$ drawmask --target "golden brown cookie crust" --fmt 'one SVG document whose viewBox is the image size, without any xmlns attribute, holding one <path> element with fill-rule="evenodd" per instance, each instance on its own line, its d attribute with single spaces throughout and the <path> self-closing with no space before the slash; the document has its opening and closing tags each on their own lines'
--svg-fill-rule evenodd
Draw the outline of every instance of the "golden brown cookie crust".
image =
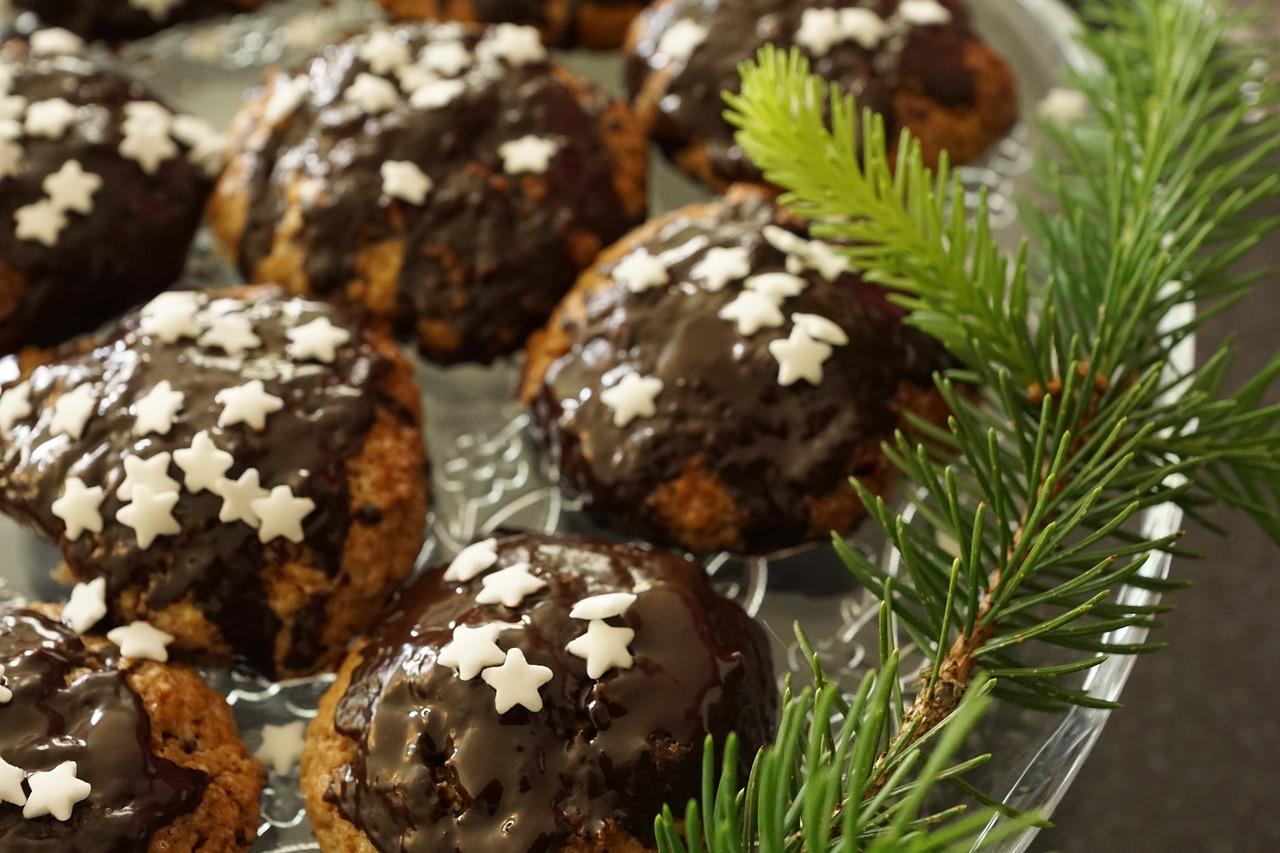
<svg viewBox="0 0 1280 853">
<path fill-rule="evenodd" d="M 645 2 L 571 2 L 567 0 L 542 0 L 540 21 L 518 20 L 510 22 L 536 25 L 548 44 L 564 47 L 583 47 L 593 49 L 612 49 L 622 44 L 631 21 L 646 6 Z M 379 0 L 392 18 L 403 20 L 440 20 L 471 24 L 500 22 L 496 20 L 482 20 L 472 0 Z M 571 7 L 577 15 L 571 19 L 570 14 Z"/>
</svg>

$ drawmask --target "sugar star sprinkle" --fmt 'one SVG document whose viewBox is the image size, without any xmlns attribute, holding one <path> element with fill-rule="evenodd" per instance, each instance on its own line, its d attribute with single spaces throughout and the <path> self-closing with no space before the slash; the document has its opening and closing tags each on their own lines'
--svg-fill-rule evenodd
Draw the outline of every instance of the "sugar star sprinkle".
<svg viewBox="0 0 1280 853">
<path fill-rule="evenodd" d="M 668 284 L 670 280 L 668 268 L 662 259 L 644 249 L 639 249 L 625 256 L 613 269 L 612 278 L 626 287 L 630 292 L 637 293 Z"/>
<path fill-rule="evenodd" d="M 29 46 L 32 54 L 57 55 L 76 55 L 82 53 L 85 47 L 85 42 L 78 36 L 66 29 L 58 27 L 51 27 L 38 30 L 32 33 L 29 38 Z"/>
<path fill-rule="evenodd" d="M 83 385 L 60 395 L 54 405 L 54 415 L 50 423 L 50 434 L 55 435 L 65 434 L 74 439 L 80 439 L 89 420 L 96 410 L 97 398 L 97 391 L 91 385 Z"/>
<path fill-rule="evenodd" d="M 213 177 L 220 171 L 226 160 L 227 138 L 208 122 L 198 117 L 184 114 L 175 117 L 172 124 L 172 135 L 188 147 L 188 160 L 203 169 L 207 176 Z"/>
<path fill-rule="evenodd" d="M 617 592 L 602 594 L 581 599 L 574 604 L 570 612 L 570 618 L 584 620 L 602 620 L 623 615 L 635 601 L 637 597 L 635 593 Z"/>
<path fill-rule="evenodd" d="M 219 416 L 218 426 L 227 427 L 244 422 L 256 432 L 264 431 L 268 415 L 282 409 L 284 404 L 283 399 L 267 393 L 261 380 L 253 380 L 243 385 L 231 387 L 220 391 L 215 397 L 215 401 L 224 407 Z"/>
<path fill-rule="evenodd" d="M 129 5 L 146 12 L 156 21 L 163 21 L 168 18 L 173 8 L 178 5 L 181 0 L 128 0 Z"/>
<path fill-rule="evenodd" d="M 529 664 L 521 649 L 508 649 L 503 665 L 487 668 L 481 674 L 482 679 L 495 690 L 495 710 L 502 715 L 519 704 L 535 714 L 543 709 L 543 701 L 538 690 L 552 678 L 552 670 L 544 666 Z"/>
<path fill-rule="evenodd" d="M 165 135 L 170 132 L 174 115 L 163 105 L 154 101 L 140 100 L 127 102 L 123 107 L 126 117 L 122 126 L 125 134 Z"/>
<path fill-rule="evenodd" d="M 418 62 L 422 67 L 446 76 L 455 76 L 468 67 L 472 61 L 472 56 L 462 43 L 454 41 L 431 43 L 424 46 L 420 52 Z"/>
<path fill-rule="evenodd" d="M 859 7 L 839 9 L 839 28 L 844 37 L 853 40 L 866 50 L 874 49 L 888 33 L 888 25 L 872 10 Z"/>
<path fill-rule="evenodd" d="M 833 46 L 845 40 L 845 35 L 839 26 L 838 11 L 833 8 L 821 8 L 819 9 L 805 9 L 801 17 L 801 23 L 795 34 L 795 42 L 813 56 L 822 57 L 829 53 Z"/>
<path fill-rule="evenodd" d="M 848 336 L 839 325 L 827 318 L 819 315 L 803 313 L 793 313 L 791 318 L 796 327 L 800 329 L 811 338 L 818 341 L 839 346 L 848 344 Z"/>
<path fill-rule="evenodd" d="M 145 621 L 133 621 L 128 625 L 115 628 L 107 632 L 107 638 L 119 647 L 122 655 L 128 658 L 153 660 L 159 662 L 168 661 L 167 645 L 173 642 L 173 636 L 156 628 Z"/>
<path fill-rule="evenodd" d="M 0 179 L 17 175 L 22 171 L 24 152 L 22 147 L 17 143 L 4 138 L 0 134 Z"/>
<path fill-rule="evenodd" d="M 16 224 L 15 235 L 18 239 L 38 242 L 51 248 L 57 244 L 60 232 L 67 226 L 67 220 L 63 211 L 49 199 L 42 199 L 36 202 L 20 207 L 14 212 Z"/>
<path fill-rule="evenodd" d="M 14 121 L 15 125 L 6 125 L 6 131 L 3 138 L 17 139 L 22 133 L 22 125 L 16 124 L 16 120 L 22 118 L 28 107 L 28 102 L 26 98 L 17 94 L 10 95 L 4 93 L 0 87 L 0 120 Z"/>
<path fill-rule="evenodd" d="M 11 689 L 6 685 L 5 680 L 2 675 L 3 671 L 3 667 L 0 667 L 0 705 L 5 704 L 12 700 L 13 693 Z"/>
<path fill-rule="evenodd" d="M 438 109 L 447 105 L 465 92 L 466 88 L 465 84 L 457 80 L 432 80 L 425 82 L 414 89 L 409 99 L 411 106 L 426 110 Z"/>
<path fill-rule="evenodd" d="M 720 318 L 736 322 L 739 334 L 750 337 L 763 328 L 773 328 L 783 325 L 784 317 L 776 302 L 763 294 L 750 290 L 744 290 L 722 308 L 718 314 Z"/>
<path fill-rule="evenodd" d="M 848 270 L 847 261 L 829 244 L 818 241 L 807 241 L 801 252 L 791 255 L 788 259 L 788 268 L 790 272 L 797 273 L 807 269 L 815 270 L 827 281 L 834 281 Z"/>
<path fill-rule="evenodd" d="M 133 455 L 128 455 L 123 458 L 122 462 L 126 475 L 116 492 L 116 496 L 119 500 L 126 501 L 131 500 L 134 486 L 145 486 L 153 492 L 177 491 L 180 487 L 179 483 L 167 474 L 171 458 L 170 452 L 165 451 L 146 459 Z"/>
<path fill-rule="evenodd" d="M 401 100 L 396 86 L 386 79 L 366 72 L 360 72 L 344 94 L 344 100 L 355 105 L 364 112 L 371 115 L 383 113 L 394 108 Z"/>
<path fill-rule="evenodd" d="M 935 0 L 902 0 L 897 11 L 899 17 L 910 24 L 918 26 L 941 25 L 950 22 L 952 17 L 950 11 Z"/>
<path fill-rule="evenodd" d="M 527 596 L 547 586 L 546 581 L 532 574 L 530 564 L 521 562 L 482 577 L 482 589 L 475 599 L 478 604 L 501 604 L 509 608 L 519 606 Z"/>
<path fill-rule="evenodd" d="M 613 411 L 613 426 L 624 427 L 637 417 L 652 417 L 656 412 L 655 398 L 663 389 L 664 383 L 659 377 L 643 376 L 634 371 L 626 374 L 615 384 L 600 393 L 601 402 Z"/>
<path fill-rule="evenodd" d="M 281 776 L 288 774 L 300 758 L 303 750 L 306 724 L 303 720 L 279 725 L 265 724 L 262 729 L 262 742 L 253 755 Z"/>
<path fill-rule="evenodd" d="M 85 172 L 77 160 L 69 160 L 57 171 L 47 176 L 42 183 L 42 187 L 53 204 L 61 210 L 68 210 L 83 214 L 91 213 L 93 195 L 102 185 L 102 179 L 96 174 Z"/>
<path fill-rule="evenodd" d="M 66 539 L 73 541 L 79 538 L 85 530 L 100 534 L 104 526 L 100 512 L 100 508 L 105 496 L 104 490 L 99 486 L 88 487 L 80 478 L 72 476 L 66 479 L 62 493 L 51 505 L 52 513 L 64 522 Z"/>
<path fill-rule="evenodd" d="M 255 469 L 249 468 L 235 481 L 223 478 L 213 490 L 223 501 L 219 514 L 219 521 L 225 523 L 241 521 L 255 529 L 260 526 L 260 519 L 251 507 L 254 501 L 267 497 L 268 492 L 260 486 L 260 473 Z"/>
<path fill-rule="evenodd" d="M 713 247 L 707 251 L 703 258 L 691 269 L 690 278 L 700 284 L 703 289 L 709 292 L 719 292 L 729 283 L 746 277 L 751 271 L 749 250 L 745 247 Z"/>
<path fill-rule="evenodd" d="M 32 413 L 33 409 L 30 402 L 30 384 L 25 381 L 0 393 L 0 430 L 7 432 L 11 430 L 17 422 L 26 418 Z"/>
<path fill-rule="evenodd" d="M 497 562 L 496 539 L 490 538 L 469 545 L 462 549 L 450 564 L 443 576 L 444 580 L 451 582 L 468 582 L 494 566 Z"/>
<path fill-rule="evenodd" d="M 61 621 L 78 634 L 89 630 L 107 614 L 107 608 L 105 600 L 106 588 L 106 579 L 100 577 L 88 582 L 79 583 L 72 589 L 68 602 L 63 608 L 61 615 Z"/>
<path fill-rule="evenodd" d="M 632 628 L 611 626 L 602 620 L 593 620 L 589 622 L 587 632 L 571 641 L 565 647 L 569 653 L 586 661 L 587 675 L 594 679 L 599 678 L 612 668 L 629 669 L 633 664 L 633 658 L 628 650 L 628 646 L 634 638 L 636 632 Z"/>
<path fill-rule="evenodd" d="M 0 757 L 0 803 L 8 803 L 18 806 L 22 806 L 28 801 L 21 785 L 26 777 L 25 772 Z"/>
<path fill-rule="evenodd" d="M 527 173 L 541 174 L 546 172 L 553 157 L 560 147 L 560 141 L 531 135 L 527 135 L 516 139 L 502 143 L 498 148 L 498 152 L 503 161 L 503 168 L 506 173 L 511 175 Z"/>
<path fill-rule="evenodd" d="M 91 792 L 91 785 L 77 777 L 77 764 L 73 761 L 63 761 L 52 770 L 34 772 L 27 779 L 30 791 L 23 808 L 23 817 L 27 819 L 49 815 L 60 821 L 69 821 L 75 805 L 88 797 Z"/>
<path fill-rule="evenodd" d="M 315 503 L 312 499 L 304 497 L 296 497 L 288 485 L 280 485 L 273 488 L 267 496 L 255 499 L 250 502 L 250 508 L 260 521 L 258 532 L 260 542 L 266 544 L 277 538 L 284 538 L 293 543 L 302 543 L 305 538 L 302 522 L 315 508 Z"/>
<path fill-rule="evenodd" d="M 689 19 L 682 19 L 674 24 L 665 31 L 659 41 L 657 47 L 658 52 L 669 58 L 683 61 L 688 59 L 694 52 L 706 39 L 708 35 L 707 28 Z"/>
<path fill-rule="evenodd" d="M 1040 102 L 1037 108 L 1038 115 L 1044 120 L 1061 127 L 1067 127 L 1079 123 L 1089 116 L 1090 105 L 1086 96 L 1078 90 L 1054 86 Z"/>
<path fill-rule="evenodd" d="M 214 318 L 208 330 L 203 333 L 197 341 L 200 346 L 221 349 L 229 355 L 235 356 L 261 346 L 261 340 L 254 332 L 252 323 L 247 317 L 233 314 Z"/>
<path fill-rule="evenodd" d="M 263 118 L 267 125 L 273 127 L 293 115 L 306 99 L 308 92 L 308 78 L 304 75 L 293 77 L 279 75 L 275 79 L 271 89 L 271 93 L 263 110 Z"/>
<path fill-rule="evenodd" d="M 145 485 L 137 484 L 132 487 L 130 502 L 116 513 L 116 519 L 122 524 L 134 530 L 139 547 L 145 550 L 149 548 L 159 536 L 176 534 L 182 529 L 171 512 L 179 499 L 179 493 L 175 491 L 154 492 Z"/>
<path fill-rule="evenodd" d="M 207 431 L 201 431 L 194 436 L 189 447 L 176 450 L 173 454 L 174 463 L 185 473 L 184 484 L 189 493 L 197 494 L 207 489 L 216 493 L 218 487 L 233 464 L 234 460 L 231 454 L 218 448 Z"/>
<path fill-rule="evenodd" d="M 168 380 L 162 380 L 145 395 L 137 400 L 132 407 L 135 418 L 133 429 L 134 435 L 143 436 L 154 433 L 164 436 L 171 431 L 174 419 L 184 403 L 185 395 L 181 392 L 174 390 Z"/>
<path fill-rule="evenodd" d="M 197 318 L 197 312 L 201 303 L 195 294 L 180 292 L 162 293 L 145 306 L 141 314 L 140 327 L 142 333 L 153 337 L 165 343 L 173 343 L 183 338 L 197 338 L 202 331 Z"/>
<path fill-rule="evenodd" d="M 806 280 L 796 275 L 780 272 L 758 274 L 745 280 L 744 287 L 768 297 L 776 303 L 780 303 L 786 299 L 800 294 L 808 285 Z"/>
<path fill-rule="evenodd" d="M 477 45 L 476 52 L 480 59 L 492 62 L 503 60 L 513 66 L 520 66 L 544 60 L 547 55 L 546 49 L 537 30 L 531 27 L 503 23 L 490 28 L 485 38 Z"/>
<path fill-rule="evenodd" d="M 394 33 L 389 30 L 379 29 L 371 32 L 358 51 L 358 57 L 366 63 L 374 74 L 385 75 L 393 69 L 409 63 L 411 59 L 409 48 L 405 43 L 397 39 Z"/>
<path fill-rule="evenodd" d="M 469 681 L 486 668 L 503 664 L 507 655 L 498 646 L 496 641 L 501 632 L 521 628 L 519 624 L 495 622 L 477 626 L 459 625 L 453 629 L 451 641 L 441 649 L 438 658 L 440 664 L 455 670 L 460 680 Z"/>
<path fill-rule="evenodd" d="M 778 383 L 783 386 L 789 386 L 803 379 L 813 385 L 820 385 L 823 379 L 823 364 L 833 351 L 831 345 L 815 340 L 807 335 L 801 327 L 796 326 L 787 339 L 777 339 L 769 343 L 769 350 L 779 364 Z"/>
<path fill-rule="evenodd" d="M 417 205 L 422 204 L 433 183 L 417 164 L 409 161 L 385 161 L 380 168 L 383 192 L 389 197 L 399 199 Z"/>
<path fill-rule="evenodd" d="M 25 131 L 29 136 L 59 139 L 65 134 L 67 129 L 77 118 L 78 109 L 63 98 L 53 98 L 31 103 L 27 108 L 24 124 Z"/>
<path fill-rule="evenodd" d="M 118 152 L 122 157 L 135 161 L 147 175 L 155 174 L 163 162 L 176 156 L 179 152 L 177 145 L 168 134 L 167 130 L 163 133 L 151 130 L 141 130 L 130 133 L 126 127 L 126 133 L 118 148 Z"/>
</svg>

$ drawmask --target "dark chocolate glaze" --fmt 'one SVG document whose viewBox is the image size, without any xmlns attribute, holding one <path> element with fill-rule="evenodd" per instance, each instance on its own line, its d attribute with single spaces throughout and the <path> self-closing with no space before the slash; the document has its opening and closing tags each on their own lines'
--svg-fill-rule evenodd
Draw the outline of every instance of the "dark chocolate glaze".
<svg viewBox="0 0 1280 853">
<path fill-rule="evenodd" d="M 217 15 L 250 10 L 258 7 L 263 0 L 178 0 L 168 14 L 158 19 L 143 9 L 133 5 L 126 0 L 12 0 L 16 9 L 33 13 L 43 26 L 56 26 L 65 28 L 86 38 L 110 41 L 120 41 L 144 37 L 171 26 Z"/>
<path fill-rule="evenodd" d="M 0 440 L 0 509 L 56 540 L 77 577 L 105 576 L 110 602 L 126 590 L 141 592 L 148 607 L 159 609 L 188 597 L 220 630 L 233 649 L 270 674 L 279 622 L 268 607 L 263 569 L 307 552 L 318 567 L 331 575 L 338 572 L 351 519 L 346 463 L 358 454 L 378 409 L 400 410 L 379 388 L 391 365 L 364 339 L 365 324 L 351 310 L 296 298 L 284 298 L 273 288 L 251 290 L 243 305 L 263 345 L 239 359 L 186 339 L 168 345 L 138 331 L 139 314 L 129 314 L 93 347 L 67 346 L 29 376 L 33 414 Z M 183 529 L 176 536 L 161 536 L 146 550 L 139 549 L 134 531 L 114 520 L 123 503 L 115 494 L 125 475 L 121 458 L 131 454 L 147 458 L 187 447 L 202 429 L 236 460 L 226 476 L 235 480 L 248 468 L 258 469 L 263 489 L 285 484 L 317 505 L 304 522 L 305 541 L 298 546 L 279 538 L 264 546 L 247 524 L 218 522 L 222 499 L 206 491 L 193 495 L 184 487 L 173 514 Z M 50 509 L 69 475 L 103 487 L 108 495 L 100 508 L 105 531 L 66 542 L 63 523 Z M 284 409 L 270 415 L 261 434 L 242 424 L 219 428 L 219 391 L 260 378 L 268 392 L 284 400 Z M 339 348 L 333 365 L 287 360 L 285 330 L 322 316 L 351 332 L 351 340 Z M 164 379 L 187 396 L 168 435 L 134 436 L 129 405 Z M 43 402 L 89 382 L 101 390 L 97 407 L 79 440 L 49 434 L 54 409 Z M 315 655 L 325 616 L 321 600 L 310 618 L 300 618 L 288 640 L 287 668 L 304 670 Z M 171 462 L 168 475 L 182 483 L 184 473 Z"/>
<path fill-rule="evenodd" d="M 106 643 L 97 651 L 90 650 L 73 631 L 31 610 L 0 608 L 0 668 L 6 687 L 14 693 L 10 701 L 0 705 L 0 758 L 28 772 L 48 771 L 65 761 L 76 761 L 78 778 L 92 785 L 89 796 L 75 805 L 70 820 L 63 822 L 49 816 L 25 819 L 19 806 L 0 802 L 0 848 L 9 853 L 135 853 L 146 848 L 153 833 L 190 811 L 201 801 L 208 778 L 203 772 L 178 765 L 151 752 L 151 724 L 141 700 L 125 681 L 116 647 Z"/>
<path fill-rule="evenodd" d="M 704 738 L 738 732 L 744 767 L 774 728 L 777 703 L 768 646 L 762 630 L 734 603 L 715 594 L 699 565 L 668 553 L 574 538 L 527 534 L 500 539 L 498 567 L 524 561 L 549 584 L 514 609 L 474 604 L 481 579 L 458 585 L 443 582 L 443 571 L 431 571 L 400 594 L 383 628 L 372 637 L 335 714 L 336 729 L 359 744 L 355 763 L 342 767 L 328 794 L 346 818 L 363 830 L 378 850 L 477 853 L 563 850 L 573 840 L 597 841 L 600 832 L 619 829 L 652 844 L 652 822 L 664 802 L 679 806 L 695 795 Z M 456 625 L 518 620 L 524 628 L 502 633 L 499 646 L 522 649 L 530 663 L 550 667 L 554 677 L 542 687 L 543 711 L 533 713 L 520 706 L 498 716 L 493 691 L 479 676 L 465 683 L 435 659 Z M 568 617 L 573 604 L 588 595 L 634 590 L 639 596 L 624 615 L 608 621 L 634 629 L 634 667 L 589 679 L 583 660 L 568 653 L 564 646 L 586 630 L 586 622 Z"/>
<path fill-rule="evenodd" d="M 81 114 L 60 139 L 21 135 L 24 169 L 19 175 L 0 178 L 0 354 L 28 345 L 50 345 L 92 328 L 171 285 L 180 274 L 211 183 L 198 166 L 189 163 L 183 144 L 149 176 L 138 163 L 119 154 L 125 103 L 158 100 L 144 86 L 76 57 L 30 57 L 21 43 L 11 42 L 0 48 L 0 64 L 13 71 L 12 93 L 33 102 L 59 97 L 81 108 Z M 15 237 L 15 210 L 42 199 L 44 179 L 72 159 L 102 180 L 89 214 L 67 211 L 67 223 L 54 247 Z"/>
<path fill-rule="evenodd" d="M 889 404 L 901 383 L 930 387 L 932 372 L 947 364 L 941 348 L 927 336 L 903 325 L 881 290 L 848 273 L 829 283 L 814 271 L 802 273 L 808 287 L 782 304 L 785 325 L 745 337 L 718 313 L 744 289 L 740 280 L 713 294 L 691 281 L 690 272 L 710 247 L 748 247 L 753 275 L 785 271 L 787 256 L 764 240 L 761 228 L 783 218 L 762 194 L 734 193 L 729 200 L 673 213 L 652 237 L 636 245 L 663 257 L 669 265 L 670 285 L 635 293 L 613 282 L 587 296 L 587 322 L 571 326 L 572 348 L 548 368 L 533 406 L 535 421 L 558 457 L 564 484 L 583 495 L 590 511 L 645 535 L 662 537 L 666 529 L 647 502 L 655 488 L 679 477 L 692 460 L 717 477 L 743 515 L 743 547 L 752 553 L 786 547 L 827 532 L 809 530 L 808 500 L 833 492 L 858 470 L 851 467 L 863 445 L 889 436 L 899 419 Z M 802 381 L 785 388 L 778 383 L 778 363 L 768 349 L 768 342 L 789 336 L 793 312 L 817 314 L 836 322 L 846 333 L 850 343 L 834 348 L 818 387 Z M 620 429 L 599 394 L 630 369 L 663 380 L 654 417 L 638 417 Z M 598 272 L 608 278 L 614 266 L 605 264 Z"/>
<path fill-rule="evenodd" d="M 734 130 L 724 119 L 723 91 L 740 91 L 739 65 L 754 58 L 760 48 L 769 42 L 785 49 L 793 45 L 805 9 L 866 7 L 888 20 L 901 0 L 821 0 L 817 2 L 790 0 L 668 0 L 643 13 L 633 30 L 639 34 L 627 59 L 626 82 L 633 98 L 651 74 L 672 75 L 658 106 L 658 116 L 649 134 L 671 155 L 695 143 L 703 146 L 713 171 L 724 183 L 761 180 L 761 175 L 734 141 Z M 811 57 L 813 71 L 856 96 L 859 107 L 871 108 L 885 118 L 887 139 L 895 141 L 902 127 L 894 108 L 894 94 L 903 89 L 918 92 L 945 107 L 968 107 L 974 103 L 974 77 L 964 62 L 964 52 L 975 40 L 964 0 L 938 0 L 953 13 L 949 24 L 901 27 L 871 51 L 848 39 L 837 44 L 823 57 Z M 709 35 L 687 60 L 672 59 L 657 51 L 662 36 L 673 24 L 688 19 L 707 28 Z"/>
<path fill-rule="evenodd" d="M 423 340 L 424 353 L 440 361 L 487 360 L 516 348 L 547 315 L 591 256 L 570 247 L 584 235 L 602 247 L 636 223 L 614 186 L 615 158 L 603 141 L 600 123 L 617 102 L 586 85 L 568 85 L 564 71 L 542 61 L 514 67 L 504 62 L 476 62 L 460 76 L 466 91 L 444 107 L 426 110 L 403 103 L 381 115 L 368 115 L 341 96 L 359 73 L 371 70 L 357 55 L 363 36 L 330 47 L 306 66 L 309 84 L 307 101 L 276 129 L 245 140 L 250 151 L 239 159 L 250 200 L 248 220 L 239 247 L 239 264 L 249 277 L 271 249 L 277 226 L 288 206 L 287 194 L 303 181 L 321 191 L 304 194 L 301 229 L 294 239 L 304 252 L 303 270 L 314 293 L 340 295 L 359 273 L 359 252 L 390 240 L 404 244 L 404 260 L 395 285 L 394 320 L 399 330 L 412 336 L 421 321 L 447 326 L 457 342 L 443 346 Z M 508 176 L 503 171 L 499 145 L 529 134 L 560 139 L 562 144 L 545 175 Z M 386 160 L 414 161 L 434 182 L 422 206 L 389 199 L 383 195 L 380 168 Z M 411 24 L 393 30 L 416 54 L 423 44 L 459 40 L 471 51 L 480 37 L 455 25 Z"/>
</svg>

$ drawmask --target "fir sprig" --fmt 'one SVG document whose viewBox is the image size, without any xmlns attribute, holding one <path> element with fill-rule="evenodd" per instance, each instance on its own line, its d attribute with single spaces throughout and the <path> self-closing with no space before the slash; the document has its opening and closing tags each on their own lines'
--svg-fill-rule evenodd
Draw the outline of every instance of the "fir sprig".
<svg viewBox="0 0 1280 853">
<path fill-rule="evenodd" d="M 1232 38 L 1225 17 L 1200 0 L 1119 0 L 1090 8 L 1099 26 L 1082 37 L 1098 68 L 1075 81 L 1092 105 L 1094 120 L 1078 128 L 1052 130 L 1038 205 L 1028 212 L 1035 239 L 1011 257 L 996 244 L 984 211 L 967 217 L 958 183 L 944 162 L 934 174 L 923 167 L 918 144 L 905 133 L 891 158 L 881 121 L 813 74 L 802 54 L 767 48 L 742 70 L 742 94 L 726 96 L 740 145 L 819 236 L 842 244 L 853 267 L 892 290 L 913 324 L 941 341 L 962 365 L 936 381 L 952 412 L 945 429 L 916 421 L 884 448 L 908 485 L 911 519 L 855 483 L 872 519 L 898 550 L 900 577 L 835 539 L 848 568 L 870 589 L 884 593 L 882 666 L 846 706 L 817 669 L 815 690 L 786 697 L 783 726 L 739 792 L 727 760 L 717 783 L 710 758 L 702 813 L 691 806 L 682 836 L 670 811 L 656 822 L 663 850 L 853 850 L 967 848 L 985 815 L 920 814 L 923 793 L 940 780 L 965 785 L 947 762 L 992 695 L 1035 707 L 1108 706 L 1070 680 L 1113 654 L 1148 652 L 1159 644 L 1115 640 L 1118 628 L 1155 626 L 1163 605 L 1136 605 L 1115 594 L 1122 586 L 1171 587 L 1141 572 L 1152 552 L 1176 549 L 1176 536 L 1146 537 L 1132 523 L 1142 510 L 1172 501 L 1194 515 L 1212 501 L 1240 507 L 1280 540 L 1280 407 L 1263 405 L 1280 372 L 1280 355 L 1234 393 L 1223 389 L 1230 343 L 1195 367 L 1169 363 L 1169 351 L 1225 306 L 1244 296 L 1257 278 L 1232 274 L 1230 266 L 1276 226 L 1256 213 L 1260 203 L 1275 198 L 1280 177 L 1266 163 L 1280 145 L 1280 117 L 1260 111 L 1277 103 L 1272 84 L 1259 76 L 1257 60 L 1276 55 L 1271 44 L 1250 48 Z M 894 709 L 897 660 L 890 623 L 926 653 L 929 663 L 911 705 Z"/>
</svg>

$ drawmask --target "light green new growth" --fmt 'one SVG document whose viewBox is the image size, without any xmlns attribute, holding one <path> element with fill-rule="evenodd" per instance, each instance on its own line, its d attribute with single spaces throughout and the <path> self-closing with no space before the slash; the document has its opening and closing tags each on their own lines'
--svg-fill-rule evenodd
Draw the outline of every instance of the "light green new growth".
<svg viewBox="0 0 1280 853">
<path fill-rule="evenodd" d="M 914 506 L 913 522 L 855 483 L 874 520 L 900 552 L 897 579 L 836 537 L 835 546 L 858 580 L 883 595 L 882 666 L 847 705 L 815 666 L 815 687 L 784 697 L 783 723 L 741 790 L 733 777 L 732 744 L 721 771 L 708 755 L 702 805 L 690 804 L 683 832 L 671 811 L 656 820 L 660 849 L 734 851 L 970 849 L 992 808 L 923 815 L 924 793 L 943 779 L 984 802 L 959 776 L 981 759 L 951 764 L 961 741 L 993 696 L 1048 710 L 1077 705 L 1108 706 L 1069 681 L 1111 655 L 1150 651 L 1159 643 L 1118 643 L 1111 632 L 1130 626 L 1151 627 L 1166 606 L 1125 604 L 1114 593 L 1125 585 L 1163 589 L 1176 585 L 1139 574 L 1152 552 L 1175 549 L 1176 536 L 1146 539 L 1128 524 L 1143 510 L 1172 501 L 1197 518 L 1205 505 L 1219 501 L 1245 511 L 1280 540 L 1280 407 L 1263 404 L 1280 371 L 1279 355 L 1240 390 L 1223 390 L 1230 343 L 1184 373 L 1166 363 L 1170 350 L 1249 289 L 1257 277 L 1234 275 L 1229 267 L 1277 225 L 1257 213 L 1260 203 L 1275 199 L 1280 175 L 1268 160 L 1280 145 L 1276 91 L 1263 77 L 1275 46 L 1235 40 L 1217 7 L 1199 0 L 1117 0 L 1089 9 L 1099 26 L 1081 36 L 1099 69 L 1075 81 L 1092 106 L 1093 120 L 1071 130 L 1050 129 L 1038 204 L 1022 206 L 1034 239 L 1013 258 L 997 247 L 983 210 L 968 218 L 958 182 L 943 162 L 935 175 L 922 166 L 918 144 L 904 134 L 891 165 L 882 122 L 812 73 L 802 54 L 767 48 L 742 69 L 742 94 L 726 96 L 739 144 L 819 236 L 847 246 L 846 257 L 865 277 L 893 288 L 911 323 L 943 342 L 961 365 L 936 381 L 953 414 L 942 430 L 917 420 L 885 448 Z M 932 661 L 909 705 L 896 693 L 898 629 Z M 1062 663 L 1038 664 L 1046 647 L 1057 647 Z M 1001 833 L 1022 828 L 1025 817 L 1001 825 Z"/>
</svg>

